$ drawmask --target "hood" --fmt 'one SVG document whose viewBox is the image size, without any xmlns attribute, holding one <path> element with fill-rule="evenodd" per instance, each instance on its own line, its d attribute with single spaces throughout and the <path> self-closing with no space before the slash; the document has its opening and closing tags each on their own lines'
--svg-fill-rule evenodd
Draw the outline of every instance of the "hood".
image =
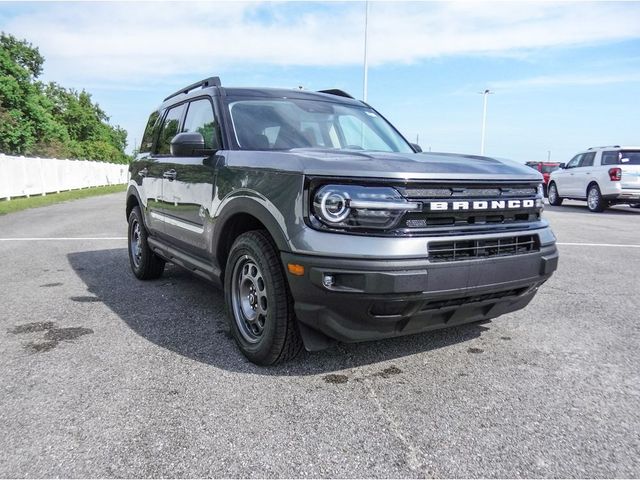
<svg viewBox="0 0 640 480">
<path fill-rule="evenodd" d="M 247 154 L 251 155 L 255 167 L 255 158 L 259 155 L 261 167 L 300 172 L 306 175 L 382 178 L 427 180 L 507 180 L 542 181 L 542 175 L 529 167 L 510 160 L 479 156 L 447 153 L 411 153 L 407 154 L 375 152 L 343 151 L 312 149 L 295 149 L 286 151 L 273 151 L 259 152 L 233 151 L 234 165 Z"/>
</svg>

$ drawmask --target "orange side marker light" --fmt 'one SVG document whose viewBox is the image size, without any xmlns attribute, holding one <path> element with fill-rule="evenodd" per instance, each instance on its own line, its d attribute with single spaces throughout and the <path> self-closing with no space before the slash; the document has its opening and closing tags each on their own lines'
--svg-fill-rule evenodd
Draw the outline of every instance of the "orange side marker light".
<svg viewBox="0 0 640 480">
<path fill-rule="evenodd" d="M 305 272 L 305 269 L 303 265 L 289 263 L 287 266 L 288 268 L 289 273 L 296 276 L 303 276 Z"/>
</svg>

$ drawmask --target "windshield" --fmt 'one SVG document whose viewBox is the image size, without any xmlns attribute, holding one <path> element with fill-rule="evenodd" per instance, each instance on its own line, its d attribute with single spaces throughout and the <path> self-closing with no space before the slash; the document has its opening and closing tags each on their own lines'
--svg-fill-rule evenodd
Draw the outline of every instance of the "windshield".
<svg viewBox="0 0 640 480">
<path fill-rule="evenodd" d="M 287 99 L 241 99 L 230 101 L 229 108 L 237 142 L 242 149 L 251 150 L 286 150 L 296 148 L 312 148 L 412 153 L 412 148 L 389 124 L 374 111 L 368 108 L 315 100 Z"/>
</svg>

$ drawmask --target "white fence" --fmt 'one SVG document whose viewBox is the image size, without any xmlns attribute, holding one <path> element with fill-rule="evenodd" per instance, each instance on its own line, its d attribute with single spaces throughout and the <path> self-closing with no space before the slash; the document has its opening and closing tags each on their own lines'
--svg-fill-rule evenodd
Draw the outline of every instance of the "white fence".
<svg viewBox="0 0 640 480">
<path fill-rule="evenodd" d="M 33 158 L 12 156 L 0 154 L 0 198 L 10 199 L 14 197 L 38 195 L 82 188 L 109 185 L 124 184 L 128 182 L 128 165 L 91 161 Z"/>
</svg>

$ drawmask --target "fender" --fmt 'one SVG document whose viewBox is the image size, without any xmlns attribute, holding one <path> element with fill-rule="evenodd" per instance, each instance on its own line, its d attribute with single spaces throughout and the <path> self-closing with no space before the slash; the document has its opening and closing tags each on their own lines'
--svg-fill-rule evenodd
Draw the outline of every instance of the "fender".
<svg viewBox="0 0 640 480">
<path fill-rule="evenodd" d="M 145 209 L 145 205 L 142 200 L 136 185 L 134 182 L 130 182 L 126 194 L 126 204 L 128 205 L 130 196 L 136 197 L 138 203 L 143 210 Z M 125 210 L 126 219 L 128 220 L 128 207 Z M 143 218 L 144 216 L 144 210 L 143 213 Z"/>
<path fill-rule="evenodd" d="M 221 237 L 229 220 L 236 214 L 248 214 L 254 217 L 262 223 L 266 228 L 276 244 L 277 248 L 281 251 L 290 251 L 289 241 L 278 222 L 267 208 L 252 197 L 243 196 L 232 198 L 222 204 L 216 213 L 214 220 L 214 229 L 212 243 L 215 255 L 222 239 Z"/>
</svg>

